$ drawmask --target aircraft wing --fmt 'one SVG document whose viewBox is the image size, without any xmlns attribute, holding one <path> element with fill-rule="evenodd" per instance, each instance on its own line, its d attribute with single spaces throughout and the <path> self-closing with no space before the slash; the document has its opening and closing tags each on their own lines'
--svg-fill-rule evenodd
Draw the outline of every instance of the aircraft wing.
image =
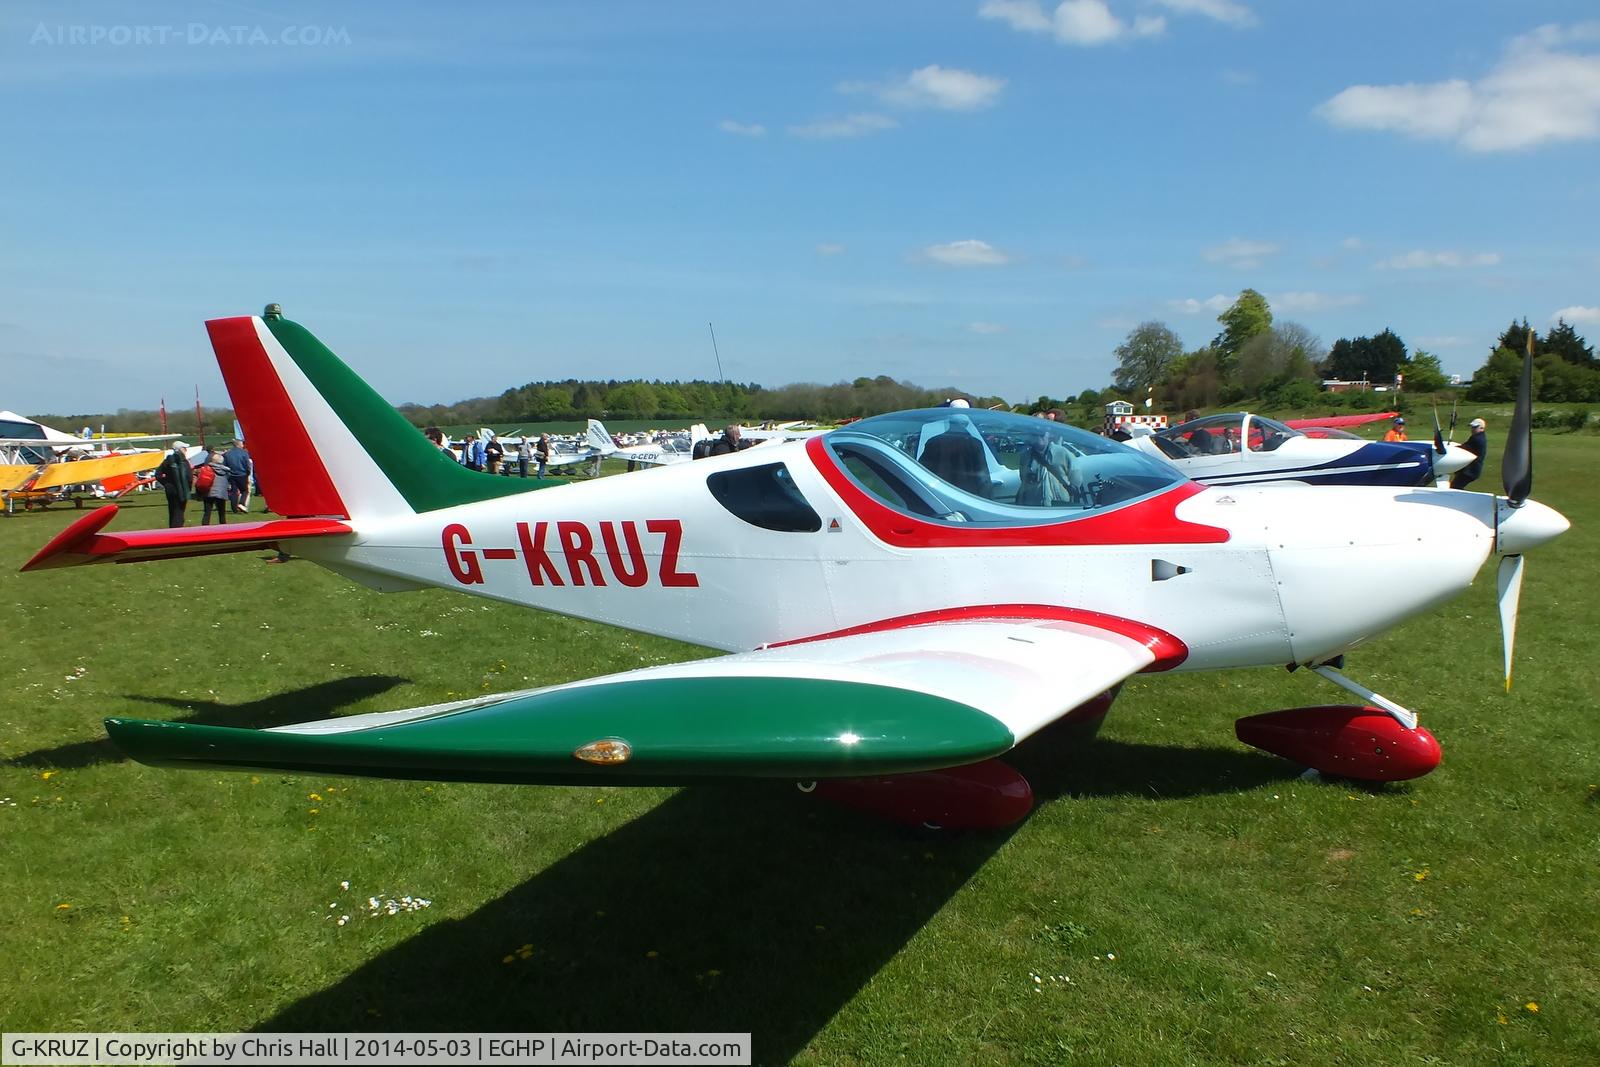
<svg viewBox="0 0 1600 1067">
<path fill-rule="evenodd" d="M 1294 429 L 1313 427 L 1342 428 L 1362 425 L 1377 421 L 1390 420 L 1397 416 L 1396 412 L 1363 413 L 1362 414 L 1286 420 L 1284 424 Z"/>
<path fill-rule="evenodd" d="M 111 436 L 89 438 L 81 438 L 69 435 L 46 438 L 0 438 L 0 447 L 42 447 L 56 450 L 76 448 L 83 449 L 100 449 L 117 448 L 127 445 L 170 441 L 178 439 L 178 434 Z"/>
<path fill-rule="evenodd" d="M 43 469 L 33 485 L 34 490 L 96 482 L 115 476 L 140 473 L 160 467 L 167 453 L 154 451 L 50 464 Z"/>
<path fill-rule="evenodd" d="M 0 491 L 9 491 L 17 489 L 25 483 L 40 467 L 36 464 L 15 464 L 11 465 L 0 465 Z"/>
<path fill-rule="evenodd" d="M 555 686 L 406 710 L 359 715 L 263 730 L 114 718 L 105 723 L 112 739 L 133 758 L 151 765 L 266 769 L 421 779 L 537 783 L 681 783 L 722 778 L 789 777 L 805 779 L 893 774 L 969 764 L 1004 753 L 1037 730 L 1142 669 L 1170 666 L 1176 638 L 1123 620 L 1083 612 L 1081 622 L 1023 606 L 947 621 L 859 632 Z"/>
</svg>

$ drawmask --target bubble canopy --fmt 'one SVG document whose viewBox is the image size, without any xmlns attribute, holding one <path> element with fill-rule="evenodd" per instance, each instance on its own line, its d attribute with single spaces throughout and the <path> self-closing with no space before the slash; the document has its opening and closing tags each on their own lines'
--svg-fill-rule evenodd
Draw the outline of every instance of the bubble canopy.
<svg viewBox="0 0 1600 1067">
<path fill-rule="evenodd" d="M 1117 442 L 1059 422 L 1009 413 L 973 409 L 928 408 L 875 416 L 828 433 L 822 439 L 828 451 L 859 487 L 891 508 L 933 522 L 957 524 L 1020 525 L 1060 522 L 1117 507 L 1160 493 L 1186 480 L 1172 466 Z"/>
</svg>

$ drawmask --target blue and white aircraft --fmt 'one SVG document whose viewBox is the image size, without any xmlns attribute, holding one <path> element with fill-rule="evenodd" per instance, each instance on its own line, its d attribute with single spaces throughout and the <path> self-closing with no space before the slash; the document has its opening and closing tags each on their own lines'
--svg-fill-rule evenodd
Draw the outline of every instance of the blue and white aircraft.
<svg viewBox="0 0 1600 1067">
<path fill-rule="evenodd" d="M 1313 437 L 1270 418 L 1245 412 L 1205 416 L 1128 442 L 1132 447 L 1167 460 L 1191 480 L 1210 485 L 1276 484 L 1414 486 L 1430 485 L 1468 465 L 1475 457 L 1460 445 L 1444 444 L 1442 452 L 1434 442 L 1371 442 L 1349 435 Z"/>
</svg>

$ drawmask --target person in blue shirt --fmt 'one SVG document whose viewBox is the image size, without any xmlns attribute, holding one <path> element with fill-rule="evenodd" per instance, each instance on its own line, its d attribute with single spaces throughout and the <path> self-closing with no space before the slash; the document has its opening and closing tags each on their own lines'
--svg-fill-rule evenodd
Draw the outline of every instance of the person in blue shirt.
<svg viewBox="0 0 1600 1067">
<path fill-rule="evenodd" d="M 231 446 L 222 457 L 222 462 L 227 470 L 227 500 L 232 511 L 238 513 L 248 512 L 249 492 L 249 483 L 254 470 L 252 458 L 243 446 L 242 441 L 236 438 L 231 442 Z"/>
</svg>

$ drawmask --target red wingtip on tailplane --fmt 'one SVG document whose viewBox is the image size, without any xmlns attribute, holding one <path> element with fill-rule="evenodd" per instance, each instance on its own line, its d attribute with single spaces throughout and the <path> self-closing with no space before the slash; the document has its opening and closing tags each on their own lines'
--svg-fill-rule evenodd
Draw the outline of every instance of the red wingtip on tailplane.
<svg viewBox="0 0 1600 1067">
<path fill-rule="evenodd" d="M 126 563 L 192 556 L 258 550 L 277 546 L 282 540 L 348 534 L 353 531 L 347 524 L 332 519 L 289 519 L 183 528 L 132 531 L 114 534 L 99 533 L 118 513 L 117 505 L 107 505 L 79 518 L 53 538 L 20 569 L 26 571 L 107 562 Z"/>
<path fill-rule="evenodd" d="M 249 449 L 271 510 L 285 516 L 349 516 L 349 512 L 334 484 L 258 332 L 257 320 L 249 316 L 210 320 L 206 326 L 239 421 L 249 443 Z"/>
</svg>

